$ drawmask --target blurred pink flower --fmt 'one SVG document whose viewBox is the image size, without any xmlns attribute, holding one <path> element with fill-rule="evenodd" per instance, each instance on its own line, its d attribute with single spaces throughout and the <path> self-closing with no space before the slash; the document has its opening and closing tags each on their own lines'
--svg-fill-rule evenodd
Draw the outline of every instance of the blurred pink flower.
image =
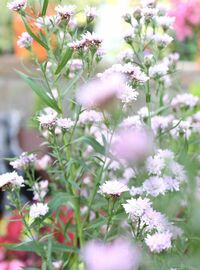
<svg viewBox="0 0 200 270">
<path fill-rule="evenodd" d="M 8 261 L 0 262 L 0 269 L 3 270 L 20 270 L 24 269 L 21 267 L 25 267 L 25 265 L 22 261 L 16 260 L 12 260 L 14 261 L 6 262 Z"/>
<path fill-rule="evenodd" d="M 194 26 L 196 26 L 200 24 L 200 0 L 190 0 L 186 1 L 180 0 L 171 0 L 172 4 L 173 4 L 173 8 L 170 10 L 169 15 L 174 16 L 176 19 L 174 25 L 175 30 L 177 35 L 177 38 L 181 41 L 190 36 L 193 34 Z"/>
<path fill-rule="evenodd" d="M 102 107 L 106 105 L 112 100 L 117 97 L 122 93 L 126 86 L 123 76 L 115 73 L 116 74 L 111 74 L 105 77 L 106 78 L 98 79 L 100 78 L 91 81 L 80 88 L 77 93 L 77 101 L 82 105 L 87 108 L 100 107 Z"/>
<path fill-rule="evenodd" d="M 111 243 L 103 243 L 102 241 L 94 240 L 87 243 L 82 252 L 83 259 L 85 262 L 88 270 L 134 270 L 138 268 L 140 259 L 140 255 L 138 249 L 129 242 L 123 239 L 118 239 Z"/>
<path fill-rule="evenodd" d="M 132 128 L 134 129 L 129 129 L 121 130 L 114 135 L 113 140 L 111 147 L 111 152 L 112 150 L 113 155 L 120 159 L 124 159 L 128 161 L 137 162 L 141 161 L 149 154 L 150 154 L 152 147 L 152 137 L 150 133 L 146 130 L 142 128 Z"/>
</svg>

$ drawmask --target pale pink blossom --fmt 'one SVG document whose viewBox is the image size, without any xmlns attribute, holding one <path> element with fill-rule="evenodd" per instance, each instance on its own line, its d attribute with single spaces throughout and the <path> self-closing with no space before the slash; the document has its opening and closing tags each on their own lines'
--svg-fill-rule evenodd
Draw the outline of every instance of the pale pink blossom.
<svg viewBox="0 0 200 270">
<path fill-rule="evenodd" d="M 161 233 L 156 233 L 152 235 L 147 235 L 146 239 L 145 237 L 145 242 L 149 248 L 151 252 L 159 253 L 163 251 L 165 251 L 171 248 L 172 244 L 171 242 L 172 238 L 172 234 L 169 232 L 165 232 Z"/>
</svg>

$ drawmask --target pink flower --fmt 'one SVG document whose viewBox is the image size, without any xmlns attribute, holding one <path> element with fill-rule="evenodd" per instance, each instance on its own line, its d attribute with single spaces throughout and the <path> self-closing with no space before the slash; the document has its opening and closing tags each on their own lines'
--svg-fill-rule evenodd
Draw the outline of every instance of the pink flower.
<svg viewBox="0 0 200 270">
<path fill-rule="evenodd" d="M 82 105 L 87 108 L 100 107 L 102 107 L 106 105 L 111 101 L 119 96 L 125 88 L 126 87 L 125 82 L 123 76 L 122 76 L 118 74 L 110 74 L 104 78 L 100 79 L 99 78 L 91 81 L 87 84 L 84 85 L 78 90 L 77 95 L 77 101 Z"/>
<path fill-rule="evenodd" d="M 22 270 L 22 267 L 25 267 L 25 264 L 22 262 L 18 260 L 14 260 L 9 262 L 3 261 L 5 262 L 0 262 L 0 269 L 3 270 Z"/>
<path fill-rule="evenodd" d="M 82 252 L 83 259 L 85 262 L 88 270 L 133 270 L 137 269 L 139 265 L 140 255 L 138 249 L 129 242 L 123 239 L 118 239 L 111 243 L 103 243 L 102 241 L 94 240 L 87 243 Z"/>
<path fill-rule="evenodd" d="M 113 142 L 111 146 L 111 150 L 113 154 L 114 155 L 115 155 L 119 158 L 124 159 L 128 161 L 138 162 L 143 160 L 151 151 L 152 147 L 152 141 L 151 134 L 150 134 L 144 129 L 132 128 L 134 129 L 129 129 L 121 130 L 115 134 L 113 138 Z"/>
<path fill-rule="evenodd" d="M 36 166 L 35 164 L 37 170 L 46 170 L 48 166 L 51 162 L 52 160 L 50 156 L 48 155 L 44 155 L 40 160 L 39 158 L 36 162 Z"/>
<path fill-rule="evenodd" d="M 173 8 L 169 13 L 170 15 L 175 17 L 176 19 L 174 25 L 175 30 L 177 35 L 177 37 L 180 41 L 185 39 L 187 37 L 192 35 L 194 26 L 198 26 L 200 23 L 200 15 L 199 17 L 200 11 L 200 1 L 198 0 L 190 0 L 186 1 L 180 0 L 171 0 L 173 4 Z"/>
</svg>

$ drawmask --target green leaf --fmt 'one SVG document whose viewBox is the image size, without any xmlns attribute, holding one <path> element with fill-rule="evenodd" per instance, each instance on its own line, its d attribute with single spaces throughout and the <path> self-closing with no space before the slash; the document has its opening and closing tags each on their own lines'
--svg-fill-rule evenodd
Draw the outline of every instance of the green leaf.
<svg viewBox="0 0 200 270">
<path fill-rule="evenodd" d="M 19 244 L 0 244 L 0 246 L 4 246 L 5 247 L 9 250 L 22 251 L 34 252 L 40 256 L 42 256 L 44 255 L 44 251 L 43 246 L 41 243 L 34 241 L 26 241 L 28 242 L 23 242 Z"/>
<path fill-rule="evenodd" d="M 58 112 L 62 112 L 61 111 L 57 104 L 55 100 L 51 99 L 47 94 L 45 90 L 42 86 L 38 84 L 30 77 L 19 71 L 16 71 L 19 76 L 29 85 L 32 89 L 40 98 L 46 105 L 54 109 Z"/>
<path fill-rule="evenodd" d="M 83 142 L 89 145 L 97 152 L 103 155 L 105 155 L 105 150 L 104 146 L 101 145 L 94 137 L 90 136 L 84 136 L 74 141 L 75 142 Z"/>
<path fill-rule="evenodd" d="M 66 204 L 73 199 L 73 196 L 65 193 L 63 192 L 59 192 L 57 193 L 56 193 L 54 197 L 53 197 L 49 203 L 49 208 L 51 213 L 52 212 L 59 208 L 61 205 Z"/>
<path fill-rule="evenodd" d="M 40 39 L 39 40 L 38 36 L 35 35 L 28 25 L 24 17 L 22 15 L 22 17 L 26 30 L 32 38 L 36 41 L 43 47 L 47 50 L 49 50 L 49 48 L 47 44 Z"/>
<path fill-rule="evenodd" d="M 57 242 L 53 241 L 52 245 L 52 249 L 53 251 L 66 252 L 74 252 L 72 253 L 78 252 L 74 247 L 61 244 Z"/>
<path fill-rule="evenodd" d="M 68 47 L 62 59 L 62 60 L 58 66 L 55 73 L 56 75 L 60 73 L 61 71 L 65 66 L 70 59 L 72 55 L 73 51 L 72 49 Z"/>
<path fill-rule="evenodd" d="M 49 1 L 48 0 L 44 0 L 43 3 L 42 11 L 41 15 L 44 16 L 46 15 L 46 13 Z"/>
</svg>

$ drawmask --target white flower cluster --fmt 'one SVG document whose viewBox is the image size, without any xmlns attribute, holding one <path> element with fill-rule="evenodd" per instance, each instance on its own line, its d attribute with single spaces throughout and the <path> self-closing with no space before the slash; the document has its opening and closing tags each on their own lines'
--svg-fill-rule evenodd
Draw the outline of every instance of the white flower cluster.
<svg viewBox="0 0 200 270">
<path fill-rule="evenodd" d="M 17 12 L 21 10 L 26 8 L 27 0 L 13 0 L 13 1 L 7 4 L 7 6 L 10 10 L 17 11 Z"/>
<path fill-rule="evenodd" d="M 85 50 L 91 48 L 91 47 L 95 47 L 97 49 L 101 46 L 102 42 L 102 39 L 95 33 L 90 33 L 89 31 L 82 35 L 81 34 L 81 39 L 68 43 L 68 46 L 74 50 L 78 50 L 83 49 Z"/>
<path fill-rule="evenodd" d="M 150 178 L 146 180 L 143 184 L 143 191 L 148 195 L 155 197 L 161 194 L 165 194 L 168 191 L 178 191 L 180 187 L 180 184 L 186 181 L 187 177 L 184 169 L 182 165 L 175 161 L 174 160 L 175 158 L 174 153 L 169 150 L 163 150 L 159 149 L 156 155 L 147 158 L 146 164 L 146 168 L 150 177 Z"/>
<path fill-rule="evenodd" d="M 193 95 L 188 93 L 183 93 L 185 94 L 180 94 L 176 96 L 172 99 L 171 104 L 172 108 L 176 110 L 184 108 L 191 108 L 189 109 L 196 107 L 199 102 L 199 97 Z"/>
<path fill-rule="evenodd" d="M 56 133 L 59 134 L 60 134 L 60 129 L 67 130 L 71 129 L 74 125 L 74 121 L 73 121 L 69 118 L 59 118 L 57 112 L 51 108 L 46 107 L 40 114 L 41 115 L 37 118 L 39 122 L 41 127 L 45 129 L 51 129 L 55 128 Z"/>
<path fill-rule="evenodd" d="M 18 170 L 23 169 L 24 169 L 28 166 L 35 163 L 36 159 L 36 155 L 34 154 L 29 154 L 25 152 L 21 154 L 19 158 L 15 160 L 10 162 L 10 164 L 13 168 Z"/>
<path fill-rule="evenodd" d="M 10 187 L 13 188 L 18 188 L 24 186 L 24 181 L 23 177 L 17 174 L 17 172 L 13 171 L 15 172 L 7 173 L 0 175 L 0 188 Z"/>
<path fill-rule="evenodd" d="M 99 189 L 99 193 L 100 193 L 106 196 L 116 197 L 120 197 L 120 195 L 124 192 L 128 191 L 129 190 L 128 186 L 127 186 L 121 182 L 117 180 L 109 180 L 111 181 L 107 181 L 101 185 Z"/>
<path fill-rule="evenodd" d="M 30 216 L 30 218 L 34 219 L 39 218 L 44 216 L 48 213 L 49 209 L 48 205 L 43 203 L 37 202 L 39 203 L 36 203 L 32 205 L 31 205 L 29 214 Z"/>
</svg>

